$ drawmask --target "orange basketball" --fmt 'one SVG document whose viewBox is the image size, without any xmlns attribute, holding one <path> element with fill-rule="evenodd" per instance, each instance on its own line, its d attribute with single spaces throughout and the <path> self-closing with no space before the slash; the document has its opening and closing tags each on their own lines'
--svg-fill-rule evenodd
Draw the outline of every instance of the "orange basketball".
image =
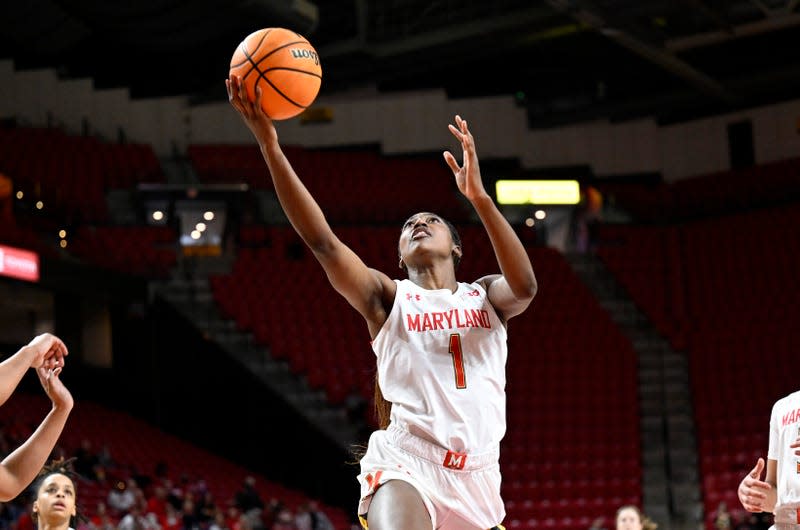
<svg viewBox="0 0 800 530">
<path fill-rule="evenodd" d="M 263 110 L 274 120 L 284 120 L 296 116 L 313 103 L 318 94 L 322 79 L 322 70 L 317 52 L 305 37 L 285 28 L 265 28 L 249 34 L 238 46 L 232 57 L 230 65 L 230 74 L 240 76 L 247 93 L 248 100 L 255 101 L 255 87 L 260 86 L 262 92 L 261 101 Z"/>
</svg>

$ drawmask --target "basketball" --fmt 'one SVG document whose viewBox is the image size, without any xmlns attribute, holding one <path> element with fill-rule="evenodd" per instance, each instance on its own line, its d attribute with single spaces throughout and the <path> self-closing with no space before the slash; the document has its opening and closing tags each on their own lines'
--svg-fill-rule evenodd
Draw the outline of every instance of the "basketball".
<svg viewBox="0 0 800 530">
<path fill-rule="evenodd" d="M 250 101 L 256 101 L 255 89 L 258 85 L 262 90 L 261 107 L 272 120 L 283 120 L 291 118 L 299 114 L 314 102 L 320 89 L 322 78 L 322 70 L 317 52 L 305 37 L 285 28 L 264 28 L 251 33 L 239 44 L 232 57 L 230 65 L 230 74 L 240 76 Z"/>
</svg>

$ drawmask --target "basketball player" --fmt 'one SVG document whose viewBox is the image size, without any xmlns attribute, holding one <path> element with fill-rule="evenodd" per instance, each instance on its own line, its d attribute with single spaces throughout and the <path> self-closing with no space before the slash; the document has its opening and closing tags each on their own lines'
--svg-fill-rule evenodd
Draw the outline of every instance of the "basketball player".
<svg viewBox="0 0 800 530">
<path fill-rule="evenodd" d="M 750 512 L 774 512 L 775 527 L 779 530 L 800 529 L 800 390 L 778 400 L 773 406 L 771 415 L 768 454 L 765 480 L 760 480 L 765 466 L 763 458 L 759 458 L 753 470 L 742 479 L 738 489 L 738 497 L 743 507 Z"/>
<path fill-rule="evenodd" d="M 72 528 L 71 522 L 78 517 L 77 500 L 77 492 L 73 478 L 74 474 L 70 461 L 60 459 L 50 463 L 41 470 L 36 481 L 32 487 L 35 497 L 32 507 L 32 516 L 38 530 L 68 530 Z"/>
<path fill-rule="evenodd" d="M 272 121 L 261 110 L 259 90 L 254 103 L 248 101 L 239 79 L 232 75 L 226 82 L 230 101 L 257 140 L 272 177 L 277 196 L 289 220 L 322 265 L 333 287 L 365 318 L 377 360 L 378 384 L 375 395 L 382 429 L 372 433 L 365 455 L 361 459 L 359 517 L 370 530 L 439 528 L 448 529 L 488 529 L 500 525 L 505 513 L 500 493 L 499 444 L 505 432 L 505 398 L 506 322 L 526 309 L 537 292 L 537 283 L 529 257 L 519 239 L 483 187 L 473 138 L 466 121 L 457 115 L 449 129 L 463 147 L 463 166 L 449 152 L 443 153 L 461 192 L 474 207 L 489 235 L 502 274 L 487 275 L 469 284 L 456 281 L 456 267 L 463 253 L 457 231 L 435 213 L 421 212 L 411 216 L 402 227 L 399 240 L 399 267 L 406 272 L 408 280 L 396 280 L 368 266 L 334 235 L 321 210 L 283 155 Z"/>
<path fill-rule="evenodd" d="M 616 530 L 656 530 L 658 525 L 648 517 L 644 515 L 638 507 L 633 505 L 623 505 L 616 511 L 615 526 Z"/>
<path fill-rule="evenodd" d="M 6 401 L 22 379 L 28 368 L 35 368 L 41 384 L 52 403 L 52 409 L 29 439 L 0 462 L 0 502 L 7 502 L 13 499 L 29 485 L 46 461 L 58 440 L 73 405 L 73 398 L 59 378 L 68 350 L 60 339 L 48 333 L 36 337 L 28 344 L 0 364 L 0 405 Z"/>
</svg>

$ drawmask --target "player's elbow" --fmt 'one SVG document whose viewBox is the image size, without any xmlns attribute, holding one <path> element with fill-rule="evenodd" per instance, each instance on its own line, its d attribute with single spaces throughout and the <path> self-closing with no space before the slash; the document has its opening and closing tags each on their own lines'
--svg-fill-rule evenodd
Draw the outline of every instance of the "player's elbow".
<svg viewBox="0 0 800 530">
<path fill-rule="evenodd" d="M 514 295 L 518 300 L 523 301 L 527 300 L 529 303 L 535 297 L 538 291 L 538 283 L 535 275 L 532 274 L 512 290 Z"/>
<path fill-rule="evenodd" d="M 0 502 L 5 503 L 9 502 L 13 500 L 23 491 L 24 487 L 20 487 L 18 488 L 11 484 L 0 484 Z"/>
</svg>

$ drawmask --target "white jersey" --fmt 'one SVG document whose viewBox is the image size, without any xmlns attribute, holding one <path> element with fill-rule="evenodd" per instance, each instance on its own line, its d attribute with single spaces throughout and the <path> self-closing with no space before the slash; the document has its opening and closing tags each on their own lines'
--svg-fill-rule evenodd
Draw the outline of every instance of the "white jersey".
<svg viewBox="0 0 800 530">
<path fill-rule="evenodd" d="M 800 391 L 791 394 L 777 401 L 773 407 L 771 415 L 768 458 L 777 461 L 777 501 L 775 509 L 775 524 L 790 523 L 796 524 L 800 522 L 800 459 L 789 446 L 800 437 Z"/>
<path fill-rule="evenodd" d="M 506 429 L 505 367 L 507 358 L 506 327 L 488 300 L 486 290 L 479 284 L 459 283 L 455 294 L 448 289 L 426 290 L 407 280 L 395 280 L 397 288 L 394 304 L 388 317 L 372 343 L 377 359 L 379 383 L 384 397 L 392 403 L 391 424 L 448 450 L 477 454 L 497 451 Z"/>
</svg>

